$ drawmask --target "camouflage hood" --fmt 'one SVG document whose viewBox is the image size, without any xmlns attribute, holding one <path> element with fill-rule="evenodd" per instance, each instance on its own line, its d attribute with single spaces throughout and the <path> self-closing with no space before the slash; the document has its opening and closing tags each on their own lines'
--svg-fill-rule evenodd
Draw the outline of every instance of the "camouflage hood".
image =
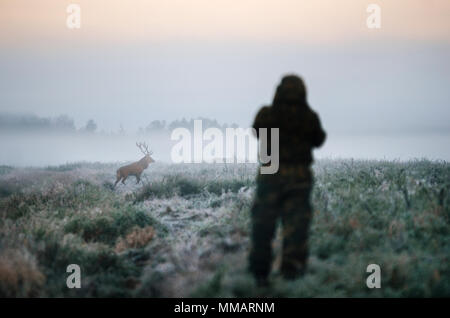
<svg viewBox="0 0 450 318">
<path fill-rule="evenodd" d="M 295 75 L 289 75 L 284 77 L 279 85 L 278 85 L 273 102 L 273 106 L 277 108 L 277 105 L 304 105 L 306 101 L 306 88 L 302 79 Z"/>
</svg>

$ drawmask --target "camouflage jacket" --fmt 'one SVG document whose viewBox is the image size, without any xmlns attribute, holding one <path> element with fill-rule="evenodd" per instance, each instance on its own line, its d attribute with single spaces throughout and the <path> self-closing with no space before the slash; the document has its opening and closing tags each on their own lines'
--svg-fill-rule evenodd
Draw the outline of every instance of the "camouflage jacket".
<svg viewBox="0 0 450 318">
<path fill-rule="evenodd" d="M 320 120 L 318 116 L 309 106 L 305 100 L 304 102 L 295 104 L 277 103 L 272 106 L 266 106 L 261 108 L 256 117 L 253 126 L 256 130 L 257 136 L 260 128 L 268 128 L 268 152 L 270 155 L 270 128 L 279 128 L 279 149 L 280 167 L 291 165 L 309 165 L 313 162 L 312 149 L 321 146 L 325 140 L 326 134 L 322 128 Z"/>
</svg>

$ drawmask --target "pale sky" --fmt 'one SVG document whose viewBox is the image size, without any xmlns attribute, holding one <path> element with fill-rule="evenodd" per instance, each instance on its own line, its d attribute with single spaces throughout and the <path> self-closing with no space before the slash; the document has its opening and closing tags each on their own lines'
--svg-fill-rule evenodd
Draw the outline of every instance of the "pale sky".
<svg viewBox="0 0 450 318">
<path fill-rule="evenodd" d="M 23 44 L 44 41 L 71 41 L 76 39 L 83 43 L 96 45 L 103 43 L 126 44 L 132 42 L 141 43 L 147 41 L 153 42 L 192 41 L 235 42 L 244 41 L 259 42 L 318 43 L 332 43 L 377 37 L 423 41 L 450 41 L 450 2 L 446 0 L 338 0 L 141 0 L 78 0 L 73 1 L 37 0 L 2 0 L 0 4 L 0 34 L 3 43 Z M 66 8 L 69 3 L 79 4 L 82 10 L 82 28 L 76 32 L 69 31 L 65 26 Z M 376 32 L 370 32 L 366 27 L 366 9 L 369 3 L 377 3 L 382 9 L 382 29 Z"/>
<path fill-rule="evenodd" d="M 0 112 L 29 112 L 42 116 L 70 115 L 79 127 L 92 117 L 101 128 L 117 130 L 120 124 L 132 131 L 156 118 L 169 120 L 200 116 L 216 118 L 221 122 L 236 122 L 241 125 L 249 125 L 259 107 L 271 102 L 275 87 L 283 74 L 296 73 L 304 77 L 308 87 L 311 106 L 319 112 L 326 126 L 333 131 L 418 132 L 427 130 L 450 131 L 450 63 L 450 1 L 446 0 L 215 0 L 72 0 L 0 0 Z M 69 30 L 66 26 L 66 6 L 74 2 L 81 6 L 81 30 Z M 371 2 L 381 6 L 381 29 L 366 28 L 367 7 Z"/>
</svg>

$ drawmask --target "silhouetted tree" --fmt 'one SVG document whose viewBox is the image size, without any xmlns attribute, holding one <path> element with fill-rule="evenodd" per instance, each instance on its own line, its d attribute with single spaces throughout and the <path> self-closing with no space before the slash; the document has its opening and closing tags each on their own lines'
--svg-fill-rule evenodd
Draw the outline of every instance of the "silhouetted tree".
<svg viewBox="0 0 450 318">
<path fill-rule="evenodd" d="M 146 127 L 145 131 L 149 133 L 152 132 L 162 131 L 165 130 L 166 123 L 163 119 L 162 121 L 158 120 L 154 120 Z"/>
<path fill-rule="evenodd" d="M 97 124 L 93 121 L 95 120 L 90 119 L 87 123 L 84 130 L 87 132 L 92 133 L 94 133 L 95 132 L 97 128 Z"/>
<path fill-rule="evenodd" d="M 66 115 L 62 115 L 54 119 L 52 124 L 53 128 L 60 130 L 64 130 L 71 131 L 75 130 L 75 127 L 73 119 L 70 118 Z"/>
</svg>

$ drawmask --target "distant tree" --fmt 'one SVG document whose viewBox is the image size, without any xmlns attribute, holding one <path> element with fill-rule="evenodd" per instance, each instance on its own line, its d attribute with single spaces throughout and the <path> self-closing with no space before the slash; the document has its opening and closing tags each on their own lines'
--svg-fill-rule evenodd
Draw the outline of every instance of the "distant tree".
<svg viewBox="0 0 450 318">
<path fill-rule="evenodd" d="M 240 126 L 235 123 L 231 124 L 220 124 L 216 119 L 212 119 L 200 117 L 194 118 L 196 119 L 191 118 L 189 121 L 184 118 L 180 119 L 182 120 L 177 120 L 173 121 L 166 126 L 169 131 L 171 131 L 176 128 L 186 128 L 190 130 L 193 130 L 194 126 L 194 121 L 197 120 L 201 120 L 202 122 L 202 127 L 203 129 L 214 128 L 218 128 L 224 131 L 225 131 L 226 128 L 237 128 Z"/>
<path fill-rule="evenodd" d="M 84 129 L 86 132 L 93 133 L 95 132 L 97 128 L 97 124 L 93 121 L 95 120 L 90 119 L 87 123 Z"/>
<path fill-rule="evenodd" d="M 166 122 L 163 120 L 164 121 L 157 120 L 153 120 L 145 129 L 147 133 L 161 131 L 165 130 L 166 126 Z"/>
<path fill-rule="evenodd" d="M 193 126 L 193 122 L 192 118 L 190 122 L 189 122 L 183 117 L 181 121 L 179 120 L 172 121 L 168 126 L 168 130 L 172 130 L 176 128 L 184 128 L 191 129 Z"/>
<path fill-rule="evenodd" d="M 73 119 L 70 118 L 66 115 L 61 115 L 53 120 L 52 123 L 53 128 L 57 129 L 58 130 L 75 130 L 75 127 Z"/>
<path fill-rule="evenodd" d="M 203 121 L 202 122 L 203 129 L 212 128 L 220 128 L 220 125 L 215 118 L 214 120 L 207 118 L 197 118 Z"/>
</svg>

